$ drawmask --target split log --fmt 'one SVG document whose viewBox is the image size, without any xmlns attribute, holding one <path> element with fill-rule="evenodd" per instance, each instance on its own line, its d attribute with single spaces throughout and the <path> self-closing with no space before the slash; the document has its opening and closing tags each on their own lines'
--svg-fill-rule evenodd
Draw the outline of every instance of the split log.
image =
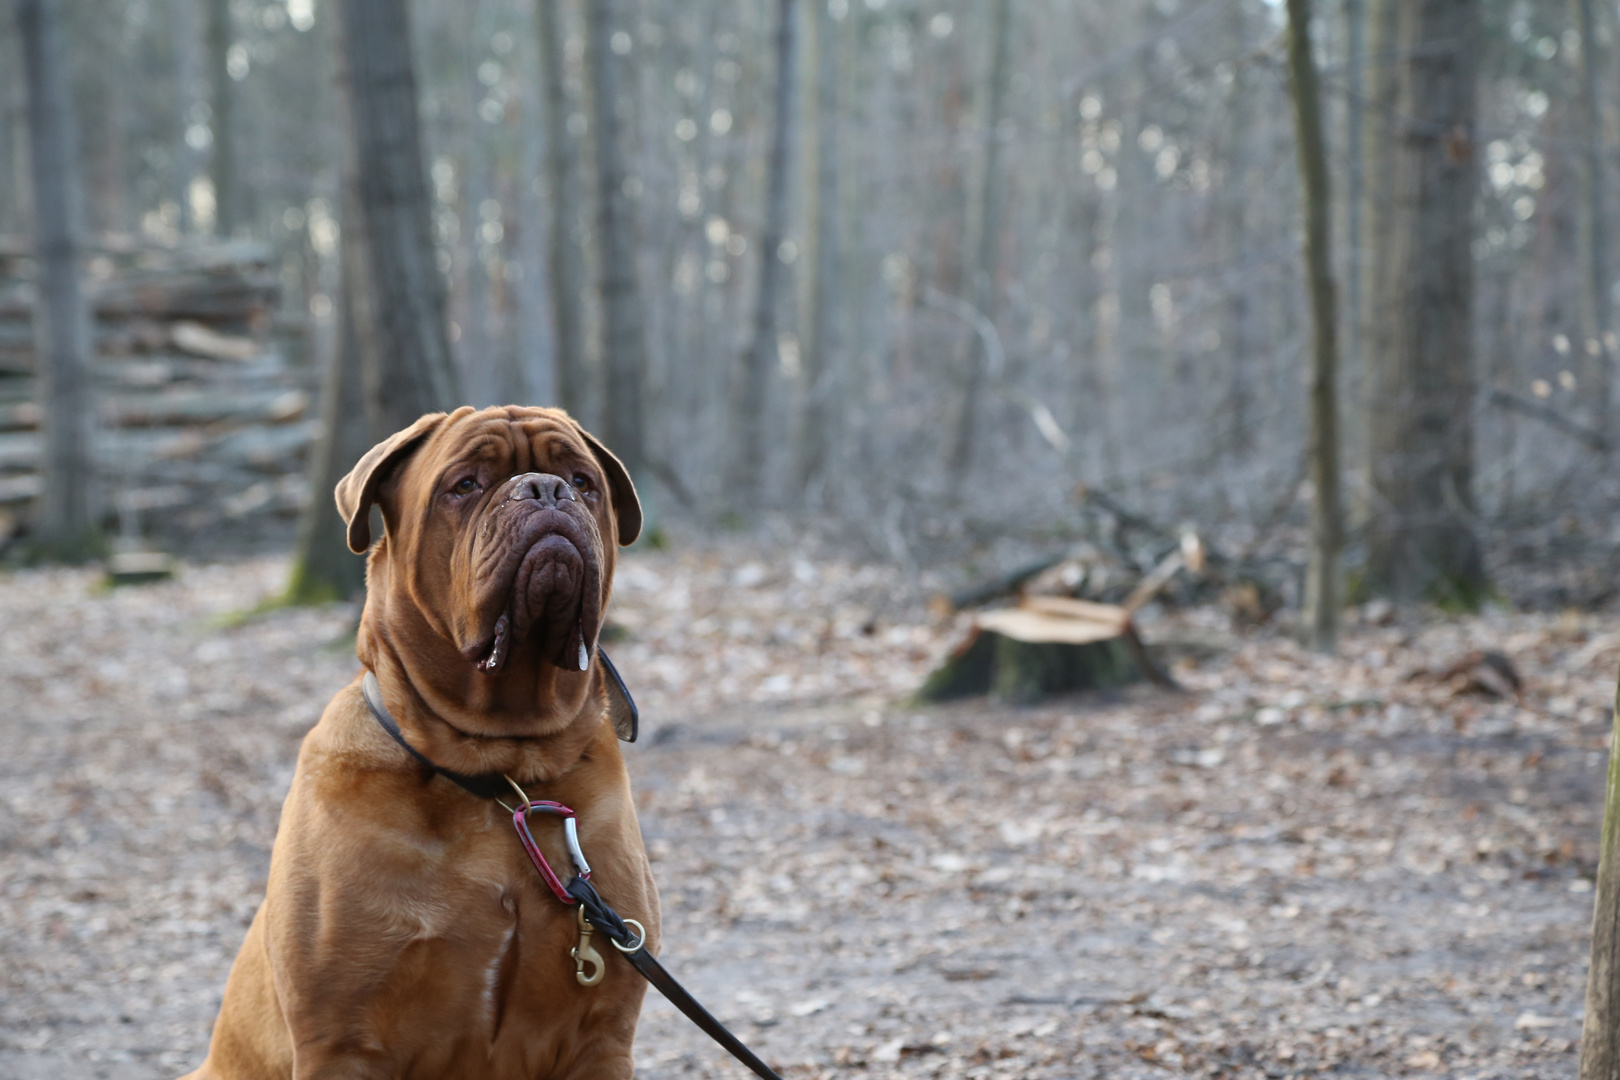
<svg viewBox="0 0 1620 1080">
<path fill-rule="evenodd" d="M 174 346 L 184 352 L 210 359 L 242 362 L 254 359 L 263 352 L 262 345 L 251 338 L 225 334 L 193 321 L 182 320 L 173 324 L 171 330 Z"/>
</svg>

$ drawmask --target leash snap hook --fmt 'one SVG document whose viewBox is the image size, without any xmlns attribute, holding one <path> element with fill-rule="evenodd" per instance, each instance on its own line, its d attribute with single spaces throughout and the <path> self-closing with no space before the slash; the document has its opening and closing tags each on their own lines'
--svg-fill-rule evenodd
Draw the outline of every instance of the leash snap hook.
<svg viewBox="0 0 1620 1080">
<path fill-rule="evenodd" d="M 594 928 L 586 918 L 584 907 L 576 907 L 576 918 L 579 930 L 579 941 L 570 951 L 570 956 L 575 960 L 575 978 L 583 986 L 593 986 L 602 981 L 606 970 L 604 960 L 591 944 Z"/>
</svg>

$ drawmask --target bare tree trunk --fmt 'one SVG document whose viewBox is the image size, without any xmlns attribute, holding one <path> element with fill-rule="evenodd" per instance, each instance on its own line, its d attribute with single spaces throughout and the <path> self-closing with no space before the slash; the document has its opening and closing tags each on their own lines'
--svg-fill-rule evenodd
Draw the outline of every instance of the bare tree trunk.
<svg viewBox="0 0 1620 1080">
<path fill-rule="evenodd" d="M 579 416 L 586 402 L 585 348 L 581 300 L 586 281 L 579 224 L 582 211 L 578 176 L 579 137 L 567 130 L 568 104 L 564 74 L 564 49 L 559 25 L 556 0 L 536 0 L 535 7 L 543 90 L 546 167 L 551 213 L 549 253 L 552 316 L 555 329 L 555 402 Z"/>
<path fill-rule="evenodd" d="M 518 181 L 517 212 L 519 216 L 517 247 L 522 273 L 520 287 L 514 290 L 520 317 L 516 333 L 518 362 L 518 400 L 548 406 L 560 404 L 557 375 L 559 357 L 553 297 L 555 282 L 549 261 L 548 240 L 556 231 L 555 217 L 547 228 L 547 194 L 553 211 L 557 203 L 555 192 L 543 193 L 539 184 L 551 157 L 552 141 L 562 135 L 549 115 L 546 89 L 533 78 L 523 80 L 522 105 L 524 122 L 521 165 Z M 537 32 L 526 47 L 520 47 L 520 56 L 535 58 L 532 62 L 541 69 L 543 78 L 549 82 L 552 58 L 539 51 L 540 36 Z M 536 21 L 555 17 L 547 0 L 537 0 L 532 8 Z"/>
<path fill-rule="evenodd" d="M 1361 191 L 1358 240 L 1361 284 L 1359 302 L 1348 309 L 1348 317 L 1357 324 L 1358 351 L 1352 358 L 1358 369 L 1358 400 L 1364 407 L 1353 410 L 1351 420 L 1360 446 L 1366 447 L 1367 427 L 1376 408 L 1371 396 L 1374 368 L 1389 348 L 1388 322 L 1382 309 L 1383 279 L 1387 263 L 1391 219 L 1389 173 L 1397 123 L 1395 96 L 1398 86 L 1396 61 L 1398 0 L 1356 0 L 1366 4 L 1366 74 L 1363 80 L 1365 101 L 1357 148 Z M 1354 517 L 1363 522 L 1371 513 L 1371 506 L 1358 506 Z M 1364 468 L 1371 457 L 1363 457 L 1357 466 Z M 1360 489 L 1370 493 L 1370 482 Z"/>
<path fill-rule="evenodd" d="M 1223 404 L 1221 430 L 1225 451 L 1241 462 L 1254 450 L 1256 441 L 1256 364 L 1261 351 L 1254 328 L 1258 303 L 1244 266 L 1250 255 L 1253 236 L 1250 225 L 1254 162 L 1259 155 L 1253 154 L 1255 75 L 1244 63 L 1234 67 L 1226 123 L 1231 139 L 1224 149 L 1225 171 L 1219 199 L 1219 226 L 1225 272 L 1224 339 L 1231 369 Z M 1240 4 L 1230 7 L 1233 38 L 1242 42 L 1249 33 L 1247 10 Z M 1133 280 L 1130 291 L 1139 295 L 1147 286 Z"/>
<path fill-rule="evenodd" d="M 205 97 L 199 54 L 202 42 L 198 27 L 197 0 L 171 0 L 174 66 L 173 73 L 178 92 L 174 148 L 173 193 L 179 210 L 178 229 L 183 236 L 195 231 L 190 194 L 191 183 L 200 172 L 201 155 L 191 144 L 191 129 L 196 117 L 196 107 Z M 216 227 L 218 221 L 216 192 Z M 210 132 L 215 122 L 210 120 Z"/>
<path fill-rule="evenodd" d="M 841 372 L 838 350 L 835 290 L 837 286 L 840 255 L 838 197 L 839 52 L 836 23 L 823 0 L 815 0 L 810 4 L 815 58 L 815 191 L 812 207 L 813 222 L 806 235 L 813 248 L 808 304 L 809 327 L 803 347 L 804 409 L 799 431 L 796 480 L 803 491 L 829 467 L 829 448 L 840 441 L 842 413 L 838 406 Z"/>
<path fill-rule="evenodd" d="M 1310 41 L 1310 0 L 1288 0 L 1289 39 L 1288 64 L 1294 107 L 1305 222 L 1304 240 L 1313 328 L 1310 397 L 1311 432 L 1307 466 L 1313 487 L 1311 510 L 1311 540 L 1303 617 L 1305 638 L 1311 648 L 1332 653 L 1337 642 L 1341 601 L 1340 558 L 1343 531 L 1340 494 L 1337 388 L 1337 325 L 1330 249 L 1331 211 L 1327 156 L 1323 132 L 1318 78 Z"/>
<path fill-rule="evenodd" d="M 797 92 L 797 21 L 794 0 L 778 0 L 774 121 L 768 165 L 764 220 L 759 249 L 759 276 L 751 342 L 744 355 L 741 386 L 734 423 L 738 437 L 733 448 L 734 482 L 729 496 L 737 506 L 758 506 L 766 455 L 767 393 L 777 356 L 777 312 L 783 264 L 778 254 L 786 232 L 790 148 L 795 134 L 794 105 Z"/>
<path fill-rule="evenodd" d="M 16 0 L 16 21 L 26 71 L 35 252 L 39 265 L 39 287 L 34 316 L 39 399 L 42 412 L 42 490 L 33 529 L 37 554 L 49 559 L 76 560 L 93 556 L 101 546 L 94 505 L 95 404 L 90 370 L 92 343 L 89 315 L 80 277 L 80 235 L 83 212 L 75 123 L 56 0 Z"/>
<path fill-rule="evenodd" d="M 635 478 L 641 478 L 646 460 L 642 393 L 646 364 L 645 322 L 636 264 L 636 229 L 620 133 L 621 67 L 614 54 L 615 17 L 613 0 L 588 0 L 587 54 L 592 86 L 598 192 L 598 241 L 601 253 L 600 292 L 602 309 L 605 392 L 601 430 L 604 439 Z"/>
<path fill-rule="evenodd" d="M 231 21 L 231 0 L 205 0 L 208 4 L 207 52 L 212 93 L 211 114 L 212 149 L 210 174 L 215 196 L 215 231 L 220 236 L 229 238 L 241 221 L 239 211 L 233 81 L 228 73 L 228 54 L 232 44 Z"/>
<path fill-rule="evenodd" d="M 992 47 L 988 81 L 988 96 L 983 123 L 985 145 L 978 193 L 980 200 L 970 232 L 974 239 L 971 283 L 975 306 L 986 319 L 994 320 L 996 293 L 996 251 L 999 238 L 1003 187 L 999 125 L 1010 74 L 1010 34 L 1012 19 L 1010 0 L 994 0 L 990 15 Z M 971 462 L 978 404 L 988 376 L 989 356 L 982 347 L 975 349 L 961 400 L 948 466 L 948 477 L 953 491 L 960 493 Z"/>
<path fill-rule="evenodd" d="M 1366 33 L 1367 19 L 1366 0 L 1344 0 L 1343 10 L 1347 41 L 1346 70 L 1347 86 L 1345 148 L 1346 165 L 1345 230 L 1346 323 L 1345 330 L 1346 358 L 1354 380 L 1361 364 L 1361 319 L 1363 277 L 1362 262 L 1364 129 L 1366 121 Z"/>
<path fill-rule="evenodd" d="M 404 428 L 423 413 L 451 408 L 460 400 L 447 334 L 445 284 L 437 265 L 430 220 L 430 203 L 423 164 L 405 0 L 340 0 L 340 36 L 357 164 L 359 221 L 345 224 L 345 244 L 355 232 L 365 251 L 365 273 L 344 286 L 361 291 L 352 297 L 370 411 L 384 433 Z"/>
<path fill-rule="evenodd" d="M 376 347 L 370 327 L 366 275 L 367 257 L 360 220 L 359 166 L 352 111 L 348 64 L 342 48 L 337 48 L 334 76 L 342 153 L 339 191 L 342 229 L 337 268 L 337 336 L 320 390 L 319 409 L 320 431 L 310 451 L 307 469 L 309 495 L 301 511 L 285 601 L 294 604 L 317 604 L 361 595 L 365 586 L 365 562 L 349 551 L 346 532 L 331 498 L 336 485 L 373 443 L 391 430 L 378 411 L 378 402 L 368 402 L 365 383 L 366 349 Z M 341 43 L 341 27 L 334 36 Z"/>
<path fill-rule="evenodd" d="M 1579 1080 L 1613 1080 L 1620 1075 L 1620 753 L 1610 752 L 1595 893 L 1595 905 L 1578 1074 Z M 1620 747 L 1620 696 L 1616 700 L 1611 728 L 1611 747 Z"/>
<path fill-rule="evenodd" d="M 1478 176 L 1475 123 L 1481 16 L 1477 0 L 1408 0 L 1399 5 L 1399 73 L 1396 112 L 1402 124 L 1391 148 L 1389 229 L 1378 297 L 1388 337 L 1368 371 L 1371 507 L 1365 585 L 1405 600 L 1423 597 L 1465 606 L 1477 605 L 1487 587 L 1482 552 L 1472 526 L 1472 262 L 1473 212 Z"/>
<path fill-rule="evenodd" d="M 346 534 L 331 498 L 336 485 L 373 443 L 366 421 L 358 334 L 349 289 L 343 288 L 339 302 L 338 342 L 323 378 L 320 401 L 320 432 L 310 452 L 308 469 L 309 497 L 301 513 L 286 599 L 293 604 L 315 604 L 356 597 L 365 591 L 365 561 L 348 551 Z"/>
<path fill-rule="evenodd" d="M 1605 133 L 1600 92 L 1599 47 L 1592 0 L 1575 0 L 1581 33 L 1580 55 L 1581 99 L 1584 116 L 1585 243 L 1588 262 L 1586 279 L 1588 335 L 1598 345 L 1595 354 L 1587 347 L 1595 363 L 1596 390 L 1590 396 L 1593 409 L 1593 426 L 1607 435 L 1611 423 L 1613 389 L 1613 352 L 1608 334 L 1611 328 L 1610 280 L 1607 262 L 1607 219 L 1604 196 L 1603 142 Z"/>
</svg>

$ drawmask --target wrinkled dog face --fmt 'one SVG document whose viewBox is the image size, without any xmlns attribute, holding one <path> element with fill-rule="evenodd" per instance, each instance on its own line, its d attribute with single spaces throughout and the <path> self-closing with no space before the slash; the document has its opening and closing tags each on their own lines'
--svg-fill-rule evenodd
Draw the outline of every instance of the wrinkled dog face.
<svg viewBox="0 0 1620 1080">
<path fill-rule="evenodd" d="M 527 666 L 544 662 L 570 672 L 584 670 L 594 649 L 610 591 L 616 541 L 630 542 L 639 530 L 639 508 L 623 466 L 563 413 L 538 408 L 499 408 L 444 416 L 419 436 L 421 444 L 376 491 L 388 524 L 389 574 L 466 661 L 488 676 L 499 676 L 516 657 Z M 393 454 L 410 452 L 406 443 Z"/>
<path fill-rule="evenodd" d="M 465 656 L 485 672 L 499 673 L 513 650 L 532 640 L 543 657 L 560 667 L 584 669 L 599 626 L 604 599 L 604 547 L 596 513 L 602 502 L 603 480 L 582 460 L 545 462 L 503 481 L 491 481 L 511 469 L 510 455 L 498 452 L 454 465 L 437 486 L 448 516 L 467 519 L 460 525 L 464 541 L 454 546 L 449 574 L 469 585 L 465 592 L 472 602 L 467 621 L 475 636 L 459 643 Z"/>
</svg>

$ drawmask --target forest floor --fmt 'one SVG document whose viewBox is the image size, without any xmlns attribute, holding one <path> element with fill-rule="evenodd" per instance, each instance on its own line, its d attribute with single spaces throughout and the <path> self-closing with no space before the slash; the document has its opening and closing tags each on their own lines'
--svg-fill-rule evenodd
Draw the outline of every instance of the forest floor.
<svg viewBox="0 0 1620 1080">
<path fill-rule="evenodd" d="M 787 1077 L 1574 1076 L 1619 624 L 1606 616 L 1505 614 L 1352 627 L 1337 659 L 1307 655 L 1277 632 L 1232 633 L 1225 614 L 1208 608 L 1148 620 L 1145 637 L 1200 642 L 1174 669 L 1186 690 L 1074 696 L 1025 710 L 977 702 L 916 708 L 905 700 L 961 627 L 930 618 L 918 589 L 890 571 L 726 545 L 630 556 L 621 567 L 613 655 L 643 707 L 644 739 L 627 750 L 665 911 L 666 960 L 677 976 Z M 187 564 L 175 582 L 104 592 L 88 570 L 0 574 L 0 1075 L 15 1079 L 174 1077 L 201 1060 L 228 967 L 262 891 L 279 808 L 300 739 L 330 695 L 354 675 L 351 609 L 276 610 L 240 618 L 280 588 L 286 564 L 268 557 L 234 564 Z M 639 1075 L 655 1079 L 746 1075 L 665 1003 L 650 994 L 638 1037 Z M 1442 674 L 1471 649 L 1499 649 L 1526 679 L 1518 699 L 1493 700 Z"/>
</svg>

